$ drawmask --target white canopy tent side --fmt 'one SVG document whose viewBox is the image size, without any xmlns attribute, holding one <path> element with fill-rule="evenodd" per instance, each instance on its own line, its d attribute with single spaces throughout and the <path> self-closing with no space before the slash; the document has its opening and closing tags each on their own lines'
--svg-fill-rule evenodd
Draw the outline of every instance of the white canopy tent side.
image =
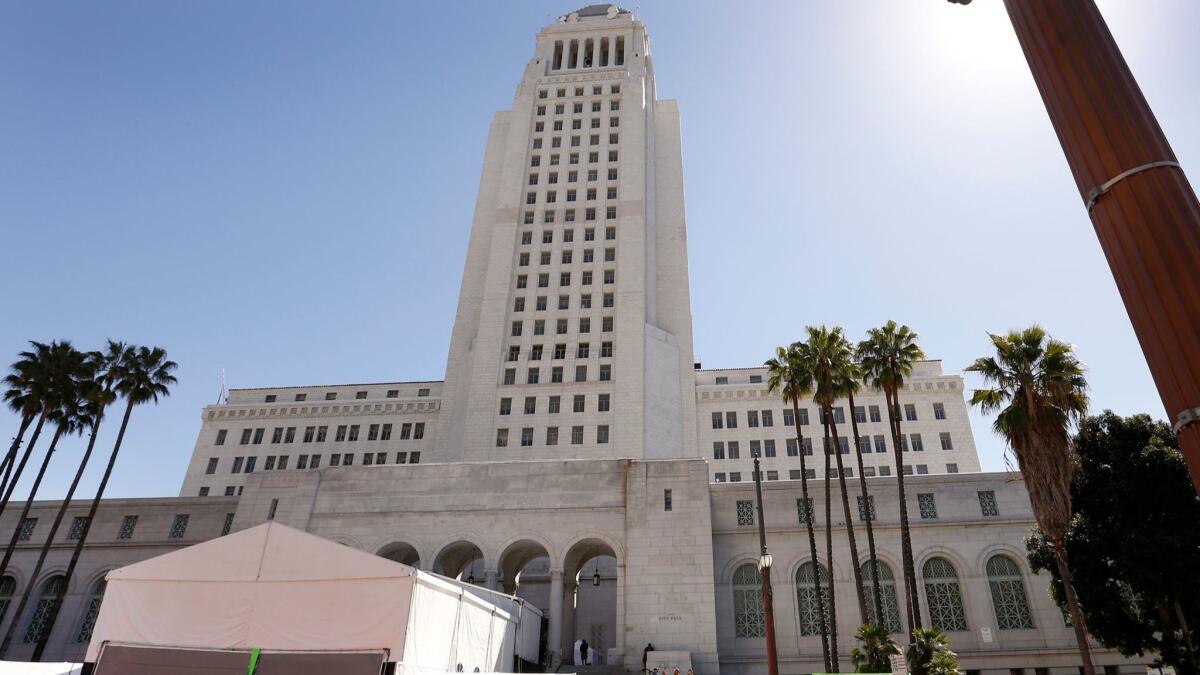
<svg viewBox="0 0 1200 675">
<path fill-rule="evenodd" d="M 517 647 L 523 658 L 536 657 L 538 645 L 517 645 L 522 613 L 540 624 L 540 615 L 512 597 L 496 594 L 495 601 L 484 600 L 471 587 L 272 522 L 109 572 L 106 591 L 87 652 L 87 661 L 95 662 L 104 643 L 216 649 L 259 648 L 266 651 L 356 651 L 387 650 L 388 660 L 408 662 L 444 672 L 462 663 L 465 671 L 509 671 Z"/>
</svg>

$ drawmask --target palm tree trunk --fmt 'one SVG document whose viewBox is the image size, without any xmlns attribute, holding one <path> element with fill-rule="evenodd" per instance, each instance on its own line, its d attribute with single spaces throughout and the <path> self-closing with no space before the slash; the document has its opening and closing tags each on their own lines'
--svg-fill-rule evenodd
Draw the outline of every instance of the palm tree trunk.
<svg viewBox="0 0 1200 675">
<path fill-rule="evenodd" d="M 905 560 L 907 584 L 911 589 L 911 597 L 910 601 L 914 628 L 919 628 L 923 625 L 918 588 L 915 572 L 915 562 L 913 553 L 906 498 L 903 488 L 904 475 L 901 464 L 897 464 L 901 500 L 902 532 L 904 540 L 904 549 L 907 556 Z M 898 399 L 898 387 L 893 390 L 895 418 L 895 431 L 897 440 L 902 439 L 901 422 L 901 407 Z M 896 451 L 898 462 L 902 462 L 902 449 L 898 446 Z"/>
<path fill-rule="evenodd" d="M 860 614 L 860 625 L 869 623 L 869 616 L 865 596 L 863 590 L 862 576 L 855 534 L 849 501 L 849 495 L 844 474 L 844 467 L 840 451 L 840 440 L 831 405 L 827 413 L 828 422 L 833 438 L 833 449 L 838 469 L 838 478 L 849 546 L 852 559 L 853 572 L 856 588 L 856 597 L 858 602 Z"/>
<path fill-rule="evenodd" d="M 889 431 L 892 438 L 895 463 L 901 532 L 902 566 L 902 575 L 905 594 L 906 633 L 908 637 L 908 643 L 912 644 L 912 631 L 919 627 L 913 612 L 913 603 L 915 592 L 915 584 L 910 578 L 908 572 L 912 555 L 903 468 L 903 458 L 897 419 L 897 407 L 890 392 L 884 391 L 887 410 Z"/>
<path fill-rule="evenodd" d="M 65 427 L 59 425 L 57 429 L 26 500 L 23 509 L 15 527 L 8 546 L 0 563 L 0 578 L 2 578 L 9 564 L 17 546 L 23 523 L 27 517 L 31 508 L 58 443 L 64 432 Z"/>
<path fill-rule="evenodd" d="M 826 617 L 819 570 L 819 565 L 814 528 L 814 513 L 809 496 L 807 472 L 798 402 L 792 400 L 797 440 L 797 446 L 801 464 L 801 474 L 802 496 L 807 514 L 806 527 L 811 557 L 814 567 L 814 583 L 818 615 L 818 624 L 820 633 L 825 670 L 829 671 L 831 666 Z"/>
<path fill-rule="evenodd" d="M 26 584 L 19 604 L 15 612 L 14 617 L 22 616 L 34 589 L 35 585 L 34 581 L 40 578 L 41 571 L 53 542 L 88 463 L 95 444 L 99 426 L 99 418 L 93 425 L 87 449 L 81 459 L 79 466 L 67 493 L 61 504 L 41 551 L 33 572 L 29 575 L 30 583 Z M 0 645 L 0 660 L 4 657 L 10 647 L 19 622 L 13 619 L 9 626 Z"/>
<path fill-rule="evenodd" d="M 0 481 L 0 495 L 5 493 L 14 465 L 15 459 L 17 455 L 25 433 L 33 421 L 35 415 L 33 412 L 22 415 L 21 422 L 19 428 L 18 433 L 11 443 L 10 448 L 3 461 L 3 477 Z"/>
<path fill-rule="evenodd" d="M 0 501 L 0 517 L 3 514 L 10 500 L 12 495 L 39 437 L 48 414 L 49 410 L 44 410 L 39 417 L 37 424 L 20 462 L 12 476 L 11 481 L 7 486 Z"/>
<path fill-rule="evenodd" d="M 1073 576 L 1069 566 L 1064 543 L 1060 540 L 1053 543 L 1056 562 L 1061 577 L 1065 595 L 1082 661 L 1083 675 L 1095 675 L 1095 670 L 1090 651 L 1087 634 L 1086 623 L 1079 606 L 1078 599 L 1073 586 Z"/>
<path fill-rule="evenodd" d="M 875 625 L 882 627 L 886 630 L 885 618 L 883 614 L 878 564 L 873 528 L 874 517 L 871 499 L 866 485 L 863 457 L 860 441 L 860 435 L 855 414 L 854 398 L 852 392 L 848 396 L 848 402 L 851 412 L 851 424 L 859 475 L 860 489 L 867 513 L 866 528 L 869 552 L 869 559 L 871 563 L 871 578 L 873 593 L 873 606 L 875 614 Z"/>
<path fill-rule="evenodd" d="M 838 655 L 837 638 L 836 596 L 833 577 L 832 521 L 830 464 L 829 459 L 829 421 L 827 417 L 823 420 L 825 451 L 825 476 L 824 480 L 825 494 L 826 535 L 827 560 L 829 567 L 829 622 L 830 644 L 830 672 L 840 672 Z M 815 576 L 819 578 L 819 566 L 814 570 Z"/>
<path fill-rule="evenodd" d="M 99 506 L 119 453 L 134 404 L 129 402 L 123 416 L 122 422 L 104 474 L 89 508 L 83 529 L 75 545 L 72 556 L 64 575 L 64 579 L 57 592 L 51 608 L 51 614 L 47 622 L 47 626 L 35 648 L 31 660 L 38 661 L 43 653 L 53 630 L 62 603 L 85 544 Z"/>
</svg>

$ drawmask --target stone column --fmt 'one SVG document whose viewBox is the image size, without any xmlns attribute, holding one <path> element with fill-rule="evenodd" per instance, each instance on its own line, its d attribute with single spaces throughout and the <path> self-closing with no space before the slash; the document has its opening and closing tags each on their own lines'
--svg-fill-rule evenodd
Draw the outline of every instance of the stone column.
<svg viewBox="0 0 1200 675">
<path fill-rule="evenodd" d="M 615 615 L 614 628 L 615 635 L 614 644 L 616 651 L 618 665 L 623 664 L 628 668 L 630 666 L 626 657 L 625 632 L 625 567 L 624 563 L 617 563 L 616 568 L 617 579 L 616 584 Z M 641 668 L 639 660 L 635 668 Z"/>
<path fill-rule="evenodd" d="M 559 569 L 550 569 L 549 611 L 547 640 L 548 660 L 548 665 L 552 668 L 556 667 L 561 661 L 561 645 L 563 602 L 563 571 Z"/>
<path fill-rule="evenodd" d="M 1190 469 L 1194 485 L 1200 491 L 1200 314 L 1197 310 L 1200 284 L 1200 203 L 1093 0 L 1070 2 L 1041 2 L 1034 0 L 1005 0 L 1005 5 L 1073 175 L 1083 204 L 1087 209 L 1149 367 Z"/>
<path fill-rule="evenodd" d="M 592 57 L 592 68 L 599 68 L 600 40 L 597 36 L 597 38 L 593 38 Z"/>
<path fill-rule="evenodd" d="M 494 569 L 485 569 L 485 587 L 490 590 L 497 591 L 499 590 L 498 577 L 497 571 Z"/>
<path fill-rule="evenodd" d="M 574 645 L 576 638 L 577 598 L 578 582 L 570 581 L 564 584 L 564 603 L 562 652 L 569 661 L 573 664 L 574 652 Z"/>
</svg>

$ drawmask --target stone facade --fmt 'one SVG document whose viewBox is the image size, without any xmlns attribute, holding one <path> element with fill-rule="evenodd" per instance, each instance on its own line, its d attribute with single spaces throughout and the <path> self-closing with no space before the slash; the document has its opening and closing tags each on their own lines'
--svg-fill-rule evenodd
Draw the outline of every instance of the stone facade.
<svg viewBox="0 0 1200 675">
<path fill-rule="evenodd" d="M 202 411 L 200 429 L 178 498 L 104 501 L 46 655 L 50 660 L 77 660 L 84 652 L 79 636 L 107 570 L 271 519 L 407 564 L 518 594 L 545 611 L 551 666 L 582 636 L 630 670 L 640 669 L 643 646 L 690 652 L 697 675 L 766 671 L 755 566 L 759 551 L 753 504 L 751 452 L 763 454 L 764 493 L 782 672 L 792 675 L 822 668 L 804 595 L 811 565 L 801 507 L 800 443 L 789 454 L 789 410 L 766 390 L 764 369 L 702 370 L 693 361 L 679 113 L 676 102 L 658 100 L 646 29 L 629 11 L 594 4 L 539 31 L 511 110 L 496 113 L 487 144 L 444 381 L 241 389 Z M 1030 574 L 1021 541 L 1033 523 L 1022 484 L 1007 474 L 980 474 L 960 379 L 931 361 L 919 364 L 901 395 L 914 548 L 926 617 L 932 601 L 970 673 L 1075 667 L 1071 633 L 1046 596 L 1048 577 Z M 864 462 L 877 519 L 878 558 L 899 579 L 896 479 L 882 398 L 866 390 L 858 400 L 860 431 L 871 440 Z M 58 504 L 39 501 L 32 514 L 38 519 L 0 584 L 0 604 L 31 585 L 39 589 L 63 569 L 70 554 L 70 524 L 88 505 L 74 504 L 42 576 L 30 580 L 41 534 Z M 859 617 L 839 489 L 834 491 L 832 572 L 838 604 L 839 653 L 846 654 Z M 826 531 L 823 462 L 810 480 L 819 539 Z M 848 498 L 863 560 L 867 556 L 855 475 Z M 37 620 L 36 602 L 19 620 L 16 659 L 29 654 L 21 638 Z M 819 418 L 810 402 L 805 436 L 822 457 Z M 857 411 L 840 401 L 834 418 L 845 438 Z M 1096 662 L 1112 669 L 1131 662 L 1099 650 Z M 19 527 L 12 506 L 0 521 L 0 532 Z"/>
</svg>

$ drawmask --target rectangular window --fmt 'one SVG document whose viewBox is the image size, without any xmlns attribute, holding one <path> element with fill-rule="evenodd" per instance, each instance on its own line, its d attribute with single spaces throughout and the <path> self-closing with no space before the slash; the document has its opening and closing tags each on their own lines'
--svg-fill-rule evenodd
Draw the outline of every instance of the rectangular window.
<svg viewBox="0 0 1200 675">
<path fill-rule="evenodd" d="M 798 520 L 800 524 L 812 523 L 814 511 L 812 498 L 805 499 L 797 497 L 796 501 Z"/>
<path fill-rule="evenodd" d="M 758 411 L 754 410 L 749 410 L 751 411 L 747 411 L 747 427 L 752 428 L 756 428 L 759 426 Z"/>
<path fill-rule="evenodd" d="M 425 427 L 425 422 L 419 422 L 414 424 L 413 440 L 418 440 L 423 439 L 424 435 Z"/>
<path fill-rule="evenodd" d="M 979 502 L 982 516 L 989 517 L 999 516 L 998 506 L 996 500 L 994 491 L 978 491 L 977 495 Z"/>
<path fill-rule="evenodd" d="M 587 365 L 577 365 L 575 368 L 575 382 L 583 382 L 587 380 Z"/>
<path fill-rule="evenodd" d="M 736 441 L 730 441 L 727 445 L 727 451 L 729 459 L 740 459 L 740 454 L 739 443 Z"/>
<path fill-rule="evenodd" d="M 712 412 L 712 429 L 723 429 L 723 417 L 722 413 L 718 412 Z"/>
<path fill-rule="evenodd" d="M 561 400 L 561 396 L 550 396 L 548 402 L 548 414 L 557 414 L 560 412 Z"/>
<path fill-rule="evenodd" d="M 368 428 L 368 436 L 367 441 L 373 441 L 378 440 L 380 424 L 370 424 Z"/>
<path fill-rule="evenodd" d="M 918 499 L 919 512 L 922 519 L 935 519 L 938 517 L 934 493 L 918 493 L 917 497 Z"/>
<path fill-rule="evenodd" d="M 500 401 L 499 415 L 511 415 L 511 407 L 512 399 L 508 397 L 503 397 Z"/>
<path fill-rule="evenodd" d="M 497 429 L 496 440 L 496 447 L 507 447 L 508 441 L 508 428 Z"/>
<path fill-rule="evenodd" d="M 915 404 L 904 404 L 905 417 L 907 421 L 917 421 L 918 417 L 917 416 L 916 408 Z"/>
<path fill-rule="evenodd" d="M 776 457 L 776 447 L 775 440 L 771 439 L 763 440 L 763 447 L 764 457 L 768 458 L 772 458 Z"/>
<path fill-rule="evenodd" d="M 950 433 L 948 432 L 940 432 L 939 435 L 940 443 L 942 450 L 953 450 L 953 445 Z"/>
<path fill-rule="evenodd" d="M 924 452 L 923 443 L 921 435 L 915 433 L 910 435 L 911 436 L 912 452 Z"/>
<path fill-rule="evenodd" d="M 783 421 L 784 426 L 791 428 L 795 426 L 795 418 L 794 411 L 790 409 L 786 409 L 782 411 Z"/>
<path fill-rule="evenodd" d="M 761 442 L 757 440 L 750 440 L 749 444 L 750 458 L 761 457 Z"/>
<path fill-rule="evenodd" d="M 601 364 L 599 367 L 599 381 L 611 381 L 611 365 L 607 364 Z"/>
<path fill-rule="evenodd" d="M 797 457 L 799 453 L 797 441 L 795 438 L 789 438 L 785 440 L 786 450 L 787 457 Z"/>
<path fill-rule="evenodd" d="M 216 438 L 214 445 L 219 446 L 224 446 L 227 435 L 227 430 L 223 429 L 218 430 Z"/>
<path fill-rule="evenodd" d="M 879 406 L 875 405 L 871 405 L 868 409 L 870 422 L 875 423 L 881 422 L 881 417 L 880 410 Z"/>
<path fill-rule="evenodd" d="M 122 520 L 118 533 L 117 538 L 123 540 L 132 539 L 135 531 L 138 520 L 138 515 L 125 515 Z"/>
<path fill-rule="evenodd" d="M 231 473 L 236 474 L 241 473 L 244 459 L 243 457 L 235 457 L 233 463 Z"/>
<path fill-rule="evenodd" d="M 580 413 L 585 412 L 585 395 L 573 395 L 573 413 Z"/>
<path fill-rule="evenodd" d="M 169 531 L 169 538 L 174 539 L 179 539 L 185 536 L 190 514 L 176 514 Z"/>
<path fill-rule="evenodd" d="M 528 447 L 533 445 L 533 437 L 534 429 L 526 427 L 522 428 L 521 437 L 521 447 Z"/>
<path fill-rule="evenodd" d="M 713 442 L 713 456 L 714 460 L 721 460 L 725 459 L 725 447 L 724 442 L 718 442 Z"/>
<path fill-rule="evenodd" d="M 206 475 L 211 475 L 215 473 L 217 469 L 218 463 L 218 458 L 209 458 L 205 472 Z"/>
<path fill-rule="evenodd" d="M 669 512 L 673 510 L 672 495 L 672 489 L 664 489 L 664 499 L 663 503 L 665 512 Z"/>
<path fill-rule="evenodd" d="M 873 438 L 876 453 L 886 453 L 887 451 L 886 440 L 884 435 L 875 435 Z"/>
<path fill-rule="evenodd" d="M 773 427 L 773 414 L 772 410 L 762 410 L 761 413 L 761 421 L 763 427 Z"/>
<path fill-rule="evenodd" d="M 31 518 L 27 517 L 20 521 L 20 526 L 19 530 L 18 541 L 30 541 L 36 528 L 38 521 L 38 517 Z"/>
<path fill-rule="evenodd" d="M 610 394 L 599 394 L 598 397 L 597 412 L 608 412 L 610 409 Z"/>
<path fill-rule="evenodd" d="M 584 430 L 584 426 L 572 426 L 572 437 L 571 441 L 573 445 L 578 445 L 583 444 Z"/>
<path fill-rule="evenodd" d="M 265 460 L 263 470 L 268 471 L 273 470 L 275 467 L 276 456 L 267 456 Z"/>
<path fill-rule="evenodd" d="M 282 441 L 283 433 L 283 428 L 274 428 L 271 441 L 272 444 L 277 444 Z"/>
<path fill-rule="evenodd" d="M 240 445 L 245 445 L 249 444 L 253 433 L 252 429 L 247 428 L 242 430 L 240 441 Z"/>
<path fill-rule="evenodd" d="M 723 472 L 718 472 L 714 474 L 714 482 L 721 483 L 726 482 L 726 474 Z"/>
<path fill-rule="evenodd" d="M 380 440 L 385 441 L 391 440 L 392 429 L 393 425 L 391 424 L 383 424 L 381 429 Z"/>
<path fill-rule="evenodd" d="M 726 413 L 726 428 L 732 429 L 737 428 L 737 418 L 736 411 L 731 411 Z"/>
<path fill-rule="evenodd" d="M 536 397 L 531 396 L 529 397 L 525 397 L 524 402 L 524 414 L 528 415 L 536 413 Z"/>
<path fill-rule="evenodd" d="M 750 500 L 737 500 L 736 505 L 737 526 L 751 526 L 755 525 L 754 508 L 754 503 Z"/>
<path fill-rule="evenodd" d="M 360 425 L 351 425 L 349 429 L 348 441 L 353 442 L 358 441 L 359 437 L 359 433 Z"/>
<path fill-rule="evenodd" d="M 599 425 L 597 428 L 597 444 L 607 444 L 609 441 L 609 425 Z"/>
<path fill-rule="evenodd" d="M 729 482 L 741 482 L 741 472 L 730 472 L 729 477 Z"/>
<path fill-rule="evenodd" d="M 933 405 L 934 418 L 937 420 L 942 420 L 946 419 L 946 415 L 945 410 L 943 403 L 935 402 Z"/>
<path fill-rule="evenodd" d="M 558 427 L 548 427 L 546 433 L 546 445 L 553 446 L 558 444 Z"/>
<path fill-rule="evenodd" d="M 959 471 L 957 463 L 946 463 L 946 469 L 947 473 L 958 473 Z"/>
<path fill-rule="evenodd" d="M 297 465 L 297 469 L 303 470 L 308 468 L 308 458 L 309 456 L 305 454 L 298 455 Z"/>
<path fill-rule="evenodd" d="M 877 520 L 875 505 L 873 496 L 869 496 L 864 500 L 864 496 L 858 495 L 857 500 L 859 519 L 864 522 L 869 519 L 873 522 Z"/>
<path fill-rule="evenodd" d="M 864 406 L 855 406 L 853 409 L 853 414 L 855 422 L 860 423 L 865 423 L 867 418 L 866 417 L 866 412 Z"/>
<path fill-rule="evenodd" d="M 246 459 L 245 468 L 245 473 L 253 473 L 256 464 L 257 456 L 251 456 Z"/>
<path fill-rule="evenodd" d="M 609 358 L 613 357 L 613 342 L 601 342 L 601 358 Z"/>
<path fill-rule="evenodd" d="M 502 381 L 504 385 L 511 385 L 515 384 L 515 369 L 509 368 L 510 369 L 505 369 Z"/>
<path fill-rule="evenodd" d="M 878 470 L 880 476 L 890 476 L 892 475 L 890 466 L 880 466 Z"/>
</svg>

